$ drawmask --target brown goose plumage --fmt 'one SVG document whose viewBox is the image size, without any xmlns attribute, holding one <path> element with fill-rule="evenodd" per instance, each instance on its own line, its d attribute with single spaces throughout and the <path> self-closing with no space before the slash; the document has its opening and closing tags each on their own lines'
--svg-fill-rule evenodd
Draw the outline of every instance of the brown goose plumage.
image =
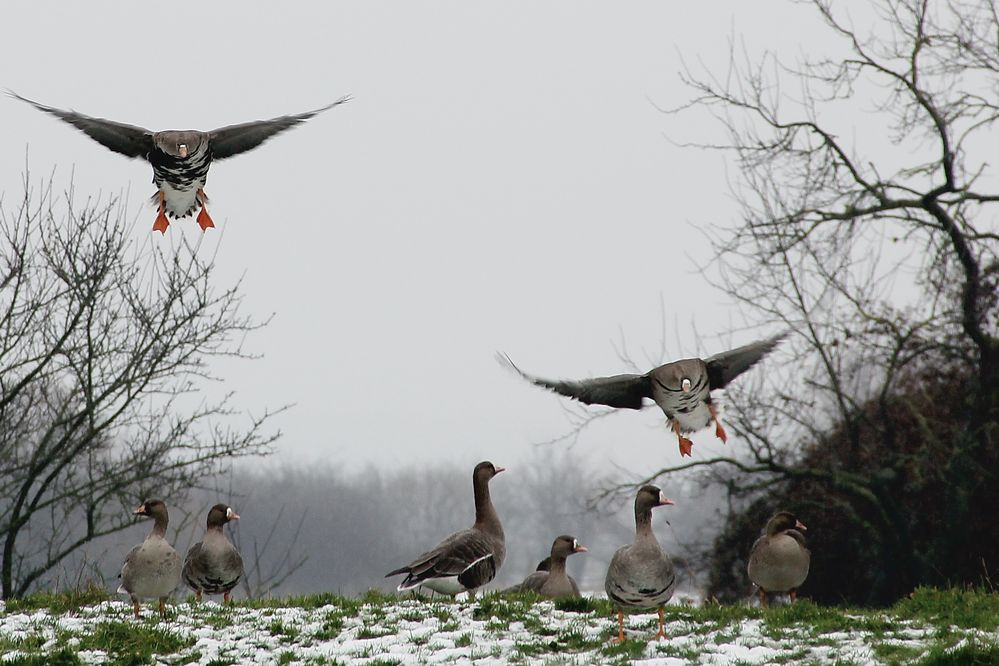
<svg viewBox="0 0 999 666">
<path fill-rule="evenodd" d="M 619 630 L 618 641 L 624 642 L 624 612 L 639 612 L 657 608 L 659 619 L 658 639 L 665 639 L 663 607 L 673 595 L 676 585 L 676 577 L 674 567 L 669 557 L 662 549 L 651 527 L 653 507 L 673 505 L 673 501 L 665 497 L 659 487 L 647 485 L 640 488 L 636 496 L 634 508 L 636 525 L 636 535 L 633 543 L 619 548 L 612 557 L 605 579 L 605 590 L 609 598 L 617 607 Z"/>
<path fill-rule="evenodd" d="M 795 601 L 797 590 L 807 578 L 810 562 L 810 551 L 806 546 L 803 532 L 808 528 L 789 511 L 779 511 L 767 522 L 765 534 L 757 539 L 751 548 L 748 566 L 748 574 L 753 583 L 758 586 L 761 605 L 766 605 L 768 593 L 789 593 L 791 601 Z"/>
<path fill-rule="evenodd" d="M 576 581 L 566 572 L 566 560 L 571 554 L 588 552 L 587 548 L 579 544 L 575 537 L 568 535 L 561 535 L 553 541 L 550 557 L 543 560 L 539 567 L 547 563 L 547 569 L 537 570 L 530 575 L 521 583 L 508 591 L 531 591 L 543 596 L 552 598 L 579 597 L 580 593 Z"/>
<path fill-rule="evenodd" d="M 203 540 L 192 545 L 187 554 L 182 573 L 184 581 L 196 594 L 196 598 L 201 601 L 203 594 L 223 594 L 223 602 L 229 602 L 231 590 L 238 584 L 244 573 L 244 565 L 240 554 L 225 535 L 223 529 L 224 525 L 241 517 L 230 507 L 221 503 L 213 506 L 208 513 L 206 534 Z"/>
<path fill-rule="evenodd" d="M 716 437 L 727 442 L 727 435 L 719 420 L 710 391 L 723 388 L 773 350 L 787 334 L 783 333 L 773 337 L 714 355 L 706 359 L 695 358 L 679 360 L 659 366 L 644 374 L 625 374 L 581 380 L 551 380 L 528 374 L 519 369 L 507 355 L 498 354 L 497 359 L 529 382 L 584 403 L 606 405 L 611 407 L 637 410 L 643 407 L 646 399 L 653 400 L 663 411 L 678 440 L 681 456 L 690 456 L 693 442 L 683 435 L 706 427 L 714 421 Z"/>
<path fill-rule="evenodd" d="M 501 523 L 490 498 L 489 481 L 505 468 L 494 466 L 491 462 L 485 461 L 475 466 L 473 473 L 473 489 L 475 505 L 475 522 L 471 528 L 452 534 L 433 549 L 421 555 L 408 565 L 389 572 L 386 577 L 406 573 L 406 578 L 397 586 L 399 591 L 409 590 L 427 581 L 454 583 L 455 589 L 472 591 L 491 581 L 505 559 L 505 539 Z"/>
<path fill-rule="evenodd" d="M 232 157 L 255 148 L 273 136 L 294 127 L 318 114 L 348 101 L 350 97 L 346 96 L 324 107 L 311 111 L 222 127 L 211 131 L 179 130 L 152 131 L 144 128 L 44 105 L 8 91 L 9 95 L 59 119 L 77 128 L 108 149 L 131 158 L 140 158 L 149 162 L 153 169 L 153 182 L 158 189 L 152 200 L 158 205 L 158 214 L 152 229 L 165 233 L 169 225 L 167 214 L 174 218 L 187 217 L 200 207 L 197 221 L 202 231 L 215 226 L 206 209 L 207 197 L 203 190 L 212 161 Z"/>
<path fill-rule="evenodd" d="M 117 591 L 129 594 L 133 604 L 134 615 L 137 620 L 140 616 L 140 603 L 142 599 L 158 598 L 160 618 L 166 619 L 165 601 L 178 585 L 181 577 L 181 562 L 179 554 L 167 541 L 168 513 L 165 503 L 158 499 L 149 499 L 142 503 L 133 513 L 142 516 L 152 517 L 155 521 L 152 530 L 143 542 L 130 550 L 125 559 L 120 573 L 121 583 Z"/>
</svg>

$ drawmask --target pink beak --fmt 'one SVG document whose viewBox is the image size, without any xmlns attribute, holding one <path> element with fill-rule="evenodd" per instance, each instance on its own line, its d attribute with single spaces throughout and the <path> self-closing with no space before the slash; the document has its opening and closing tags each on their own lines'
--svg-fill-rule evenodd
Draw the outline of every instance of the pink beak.
<svg viewBox="0 0 999 666">
<path fill-rule="evenodd" d="M 674 501 L 668 498 L 663 495 L 660 495 L 660 501 L 659 505 L 661 506 L 666 505 L 675 505 Z"/>
<path fill-rule="evenodd" d="M 807 530 L 807 528 L 800 520 L 796 520 L 795 528 L 801 530 Z"/>
<path fill-rule="evenodd" d="M 502 467 L 495 467 L 495 473 L 497 474 L 501 472 L 506 471 L 506 468 Z"/>
<path fill-rule="evenodd" d="M 186 145 L 187 144 L 181 144 L 178 146 L 179 152 L 179 154 L 181 158 L 186 158 L 188 155 L 188 149 Z"/>
<path fill-rule="evenodd" d="M 576 553 L 583 553 L 588 552 L 588 550 L 585 546 L 579 545 L 578 544 L 574 551 Z"/>
</svg>

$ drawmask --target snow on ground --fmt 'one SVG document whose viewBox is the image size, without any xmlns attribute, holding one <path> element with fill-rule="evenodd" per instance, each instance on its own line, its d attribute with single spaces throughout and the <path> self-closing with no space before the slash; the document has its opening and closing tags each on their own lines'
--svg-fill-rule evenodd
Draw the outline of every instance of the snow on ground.
<svg viewBox="0 0 999 666">
<path fill-rule="evenodd" d="M 627 616 L 628 649 L 608 643 L 616 631 L 616 617 L 556 610 L 551 602 L 516 605 L 516 612 L 500 613 L 483 612 L 478 602 L 448 603 L 402 599 L 395 603 L 330 605 L 309 609 L 296 607 L 252 608 L 223 606 L 210 600 L 197 606 L 186 603 L 171 606 L 171 621 L 157 623 L 152 605 L 143 608 L 143 620 L 134 621 L 130 604 L 115 601 L 80 608 L 77 612 L 59 615 L 44 610 L 4 615 L 0 605 L 0 646 L 25 641 L 44 654 L 66 645 L 77 651 L 88 636 L 108 634 L 108 625 L 126 626 L 128 630 L 164 630 L 182 646 L 170 653 L 156 655 L 156 663 L 241 664 L 301 663 L 306 664 L 420 664 L 471 663 L 487 665 L 538 663 L 561 664 L 601 664 L 631 660 L 649 665 L 801 663 L 831 663 L 835 662 L 876 663 L 871 634 L 860 630 L 820 633 L 800 626 L 776 632 L 759 619 L 745 619 L 729 624 L 697 623 L 677 605 L 667 609 L 667 640 L 655 641 L 656 614 Z M 933 629 L 899 621 L 893 630 L 880 633 L 876 640 L 912 647 L 924 647 Z M 86 664 L 104 664 L 113 658 L 105 650 L 88 648 L 77 653 Z M 15 647 L 0 657 L 0 664 L 23 653 Z M 953 629 L 962 636 L 981 638 L 981 632 Z"/>
</svg>

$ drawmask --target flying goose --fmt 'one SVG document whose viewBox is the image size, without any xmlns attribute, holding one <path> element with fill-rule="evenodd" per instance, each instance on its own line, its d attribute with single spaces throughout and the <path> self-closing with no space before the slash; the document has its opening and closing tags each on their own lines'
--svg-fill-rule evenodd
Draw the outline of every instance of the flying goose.
<svg viewBox="0 0 999 666">
<path fill-rule="evenodd" d="M 313 111 L 232 125 L 209 131 L 189 130 L 175 130 L 153 131 L 140 127 L 47 106 L 8 91 L 10 96 L 25 102 L 74 126 L 105 147 L 128 157 L 146 159 L 153 168 L 153 182 L 158 189 L 152 200 L 158 207 L 158 213 L 152 229 L 165 233 L 169 225 L 167 214 L 175 219 L 189 216 L 200 207 L 197 222 L 203 231 L 215 226 L 206 209 L 207 197 L 204 190 L 208 172 L 213 160 L 225 159 L 256 148 L 272 136 L 294 127 L 320 113 L 348 101 L 349 95 Z"/>
<path fill-rule="evenodd" d="M 678 440 L 681 456 L 690 456 L 693 442 L 683 435 L 706 427 L 714 421 L 716 437 L 727 442 L 727 434 L 719 421 L 716 409 L 711 397 L 711 391 L 723 388 L 773 350 L 787 334 L 782 333 L 768 339 L 756 342 L 703 359 L 697 358 L 683 359 L 659 366 L 644 374 L 625 374 L 581 380 L 552 380 L 531 375 L 523 371 L 505 354 L 498 354 L 497 359 L 525 379 L 536 385 L 587 404 L 598 404 L 627 409 L 642 409 L 645 399 L 651 399 L 661 408 Z"/>
</svg>

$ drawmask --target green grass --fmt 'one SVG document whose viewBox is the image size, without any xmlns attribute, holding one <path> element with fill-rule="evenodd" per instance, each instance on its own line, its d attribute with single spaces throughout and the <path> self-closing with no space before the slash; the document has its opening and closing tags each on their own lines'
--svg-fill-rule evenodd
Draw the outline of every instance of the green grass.
<svg viewBox="0 0 999 666">
<path fill-rule="evenodd" d="M 630 619 L 628 639 L 622 646 L 608 642 L 616 633 L 616 610 L 603 599 L 545 600 L 533 594 L 486 594 L 471 602 L 435 599 L 431 601 L 402 600 L 376 591 L 355 598 L 331 594 L 245 601 L 222 607 L 212 604 L 170 606 L 172 621 L 160 622 L 154 612 L 145 612 L 141 621 L 134 621 L 124 605 L 94 609 L 109 598 L 103 590 L 90 589 L 62 594 L 39 594 L 6 603 L 0 615 L 34 613 L 17 636 L 0 634 L 0 654 L 19 653 L 3 665 L 80 664 L 79 650 L 99 650 L 107 655 L 105 663 L 120 666 L 151 663 L 182 664 L 203 658 L 194 646 L 193 627 L 209 627 L 221 637 L 252 612 L 257 634 L 250 640 L 257 649 L 269 651 L 276 663 L 337 664 L 333 656 L 297 657 L 293 649 L 354 638 L 365 640 L 396 634 L 420 654 L 432 653 L 441 634 L 449 634 L 457 648 L 468 650 L 466 658 L 479 658 L 502 653 L 496 639 L 513 637 L 513 648 L 505 656 L 516 664 L 625 663 L 644 657 L 673 657 L 690 662 L 721 649 L 745 633 L 741 623 L 749 621 L 758 628 L 760 644 L 785 646 L 771 661 L 786 664 L 815 661 L 814 648 L 836 657 L 841 631 L 862 637 L 872 657 L 882 664 L 999 664 L 999 646 L 971 634 L 979 631 L 999 638 L 999 594 L 979 589 L 919 589 L 888 609 L 880 610 L 819 606 L 804 599 L 793 605 L 761 609 L 740 605 L 668 606 L 665 611 L 668 632 L 676 641 L 655 641 L 657 620 L 654 612 Z M 378 641 L 354 655 L 396 664 L 381 654 Z M 238 653 L 222 654 L 211 663 L 216 666 L 241 663 Z M 76 628 L 79 621 L 61 625 L 58 615 L 78 616 L 88 623 L 86 632 Z M 564 614 L 558 623 L 551 622 L 551 607 Z M 473 629 L 461 627 L 469 616 L 480 623 Z M 923 637 L 914 641 L 908 630 L 917 629 Z M 847 655 L 838 655 L 842 663 L 850 663 Z M 302 609 L 290 615 L 280 609 Z M 427 629 L 417 626 L 430 619 Z"/>
<path fill-rule="evenodd" d="M 940 646 L 936 646 L 924 657 L 917 662 L 921 666 L 990 666 L 999 664 L 999 644 L 982 642 L 971 639 L 958 648 L 944 648 Z"/>
<path fill-rule="evenodd" d="M 36 654 L 32 655 L 22 655 L 9 659 L 3 661 L 4 666 L 80 666 L 84 663 L 76 654 L 68 648 L 63 648 L 55 652 L 45 655 Z M 4 654 L 4 650 L 0 650 L 0 654 Z"/>
<path fill-rule="evenodd" d="M 115 664 L 141 664 L 150 663 L 153 654 L 161 655 L 176 653 L 194 644 L 194 640 L 181 638 L 177 633 L 166 628 L 140 623 L 114 622 L 99 622 L 91 632 L 79 635 L 79 650 L 100 650 L 109 654 Z"/>
<path fill-rule="evenodd" d="M 920 587 L 890 609 L 891 613 L 902 618 L 918 620 L 937 625 L 942 624 L 953 625 L 963 628 L 973 628 L 991 631 L 999 630 L 999 593 L 978 589 L 941 589 Z"/>
<path fill-rule="evenodd" d="M 4 610 L 0 615 L 12 613 L 24 613 L 44 609 L 57 614 L 76 611 L 82 606 L 94 605 L 116 597 L 111 597 L 105 588 L 94 586 L 77 590 L 69 590 L 57 593 L 47 592 L 36 593 L 20 598 L 6 600 Z"/>
</svg>

